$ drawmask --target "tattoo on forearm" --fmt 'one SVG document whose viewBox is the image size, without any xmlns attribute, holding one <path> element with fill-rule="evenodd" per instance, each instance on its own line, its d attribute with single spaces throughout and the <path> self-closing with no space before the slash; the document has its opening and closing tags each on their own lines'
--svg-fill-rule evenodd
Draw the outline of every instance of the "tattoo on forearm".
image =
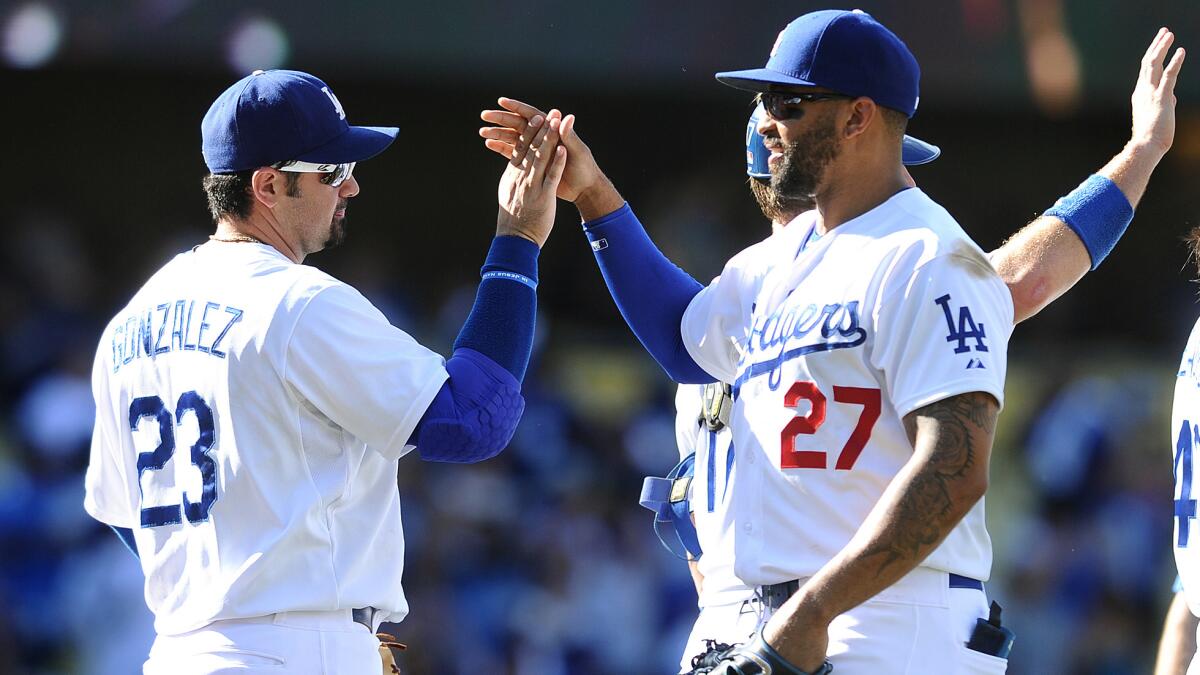
<svg viewBox="0 0 1200 675">
<path fill-rule="evenodd" d="M 909 438 L 916 438 L 917 419 L 928 418 L 936 423 L 934 445 L 926 465 L 912 478 L 908 489 L 898 504 L 884 541 L 868 550 L 866 556 L 879 558 L 878 574 L 900 561 L 919 562 L 937 545 L 957 522 L 957 517 L 951 518 L 955 503 L 953 492 L 954 482 L 964 480 L 980 459 L 980 443 L 989 441 L 994 429 L 998 411 L 996 401 L 987 393 L 975 392 L 956 396 L 928 405 L 907 416 L 904 421 Z"/>
</svg>

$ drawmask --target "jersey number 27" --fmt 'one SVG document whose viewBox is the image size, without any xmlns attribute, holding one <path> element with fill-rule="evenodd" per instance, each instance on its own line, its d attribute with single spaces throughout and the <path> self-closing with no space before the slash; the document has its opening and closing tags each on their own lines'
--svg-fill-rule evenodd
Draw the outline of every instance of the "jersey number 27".
<svg viewBox="0 0 1200 675">
<path fill-rule="evenodd" d="M 185 492 L 182 496 L 182 504 L 144 506 L 140 511 L 140 525 L 144 528 L 181 523 L 184 515 L 191 524 L 208 521 L 210 507 L 217 500 L 216 479 L 216 463 L 209 454 L 215 444 L 215 427 L 212 409 L 196 391 L 187 391 L 178 398 L 174 416 L 159 396 L 147 396 L 134 399 L 130 406 L 129 421 L 131 431 L 136 431 L 143 419 L 155 419 L 159 428 L 159 443 L 153 451 L 139 453 L 137 461 L 139 492 L 143 491 L 141 476 L 144 472 L 162 470 L 176 450 L 175 428 L 190 411 L 195 417 L 199 433 L 198 439 L 190 448 L 190 462 L 199 469 L 202 480 L 202 489 L 199 501 L 191 502 Z"/>
<path fill-rule="evenodd" d="M 811 408 L 805 416 L 797 415 L 782 429 L 780 468 L 819 469 L 828 469 L 827 452 L 823 450 L 796 450 L 796 436 L 802 434 L 814 434 L 825 421 L 827 409 L 827 398 L 813 381 L 797 381 L 787 391 L 784 398 L 784 407 L 795 408 L 803 401 L 809 401 Z M 863 406 L 860 417 L 838 457 L 834 468 L 838 470 L 851 470 L 869 439 L 881 412 L 881 394 L 880 389 L 833 386 L 833 402 Z"/>
</svg>

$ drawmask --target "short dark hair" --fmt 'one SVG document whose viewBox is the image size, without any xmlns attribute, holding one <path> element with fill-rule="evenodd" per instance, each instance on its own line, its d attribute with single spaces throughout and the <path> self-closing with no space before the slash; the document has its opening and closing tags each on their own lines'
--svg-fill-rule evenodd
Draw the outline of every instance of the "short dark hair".
<svg viewBox="0 0 1200 675">
<path fill-rule="evenodd" d="M 905 113 L 891 108 L 880 106 L 879 109 L 881 111 L 884 123 L 889 130 L 898 137 L 902 137 L 906 131 L 909 118 Z"/>
<path fill-rule="evenodd" d="M 207 197 L 208 207 L 215 223 L 225 218 L 243 220 L 249 216 L 253 202 L 251 191 L 251 182 L 255 169 L 228 174 L 208 174 L 203 180 L 203 188 Z M 301 196 L 298 182 L 301 174 L 293 172 L 285 172 L 286 180 L 285 194 L 292 197 Z"/>
</svg>

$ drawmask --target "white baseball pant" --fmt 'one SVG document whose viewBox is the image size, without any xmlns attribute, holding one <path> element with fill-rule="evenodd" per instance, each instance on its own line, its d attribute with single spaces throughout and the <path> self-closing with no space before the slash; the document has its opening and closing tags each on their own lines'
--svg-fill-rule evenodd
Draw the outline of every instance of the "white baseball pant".
<svg viewBox="0 0 1200 675">
<path fill-rule="evenodd" d="M 349 610 L 322 612 L 286 612 L 259 618 L 217 621 L 203 628 L 176 636 L 157 636 L 144 667 L 144 675 L 350 675 L 382 672 L 378 638 L 365 626 L 353 621 Z"/>
</svg>

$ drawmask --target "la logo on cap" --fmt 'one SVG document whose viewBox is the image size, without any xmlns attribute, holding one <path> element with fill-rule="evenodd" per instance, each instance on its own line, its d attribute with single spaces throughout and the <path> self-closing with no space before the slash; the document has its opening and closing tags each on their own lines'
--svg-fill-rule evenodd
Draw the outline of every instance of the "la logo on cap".
<svg viewBox="0 0 1200 675">
<path fill-rule="evenodd" d="M 320 88 L 332 102 L 339 117 L 339 118 L 344 120 L 346 117 L 342 105 L 335 95 L 331 91 L 327 86 Z"/>
<path fill-rule="evenodd" d="M 783 38 L 783 35 L 787 28 L 790 24 L 779 32 L 770 53 L 769 58 L 775 57 L 778 49 Z"/>
</svg>

